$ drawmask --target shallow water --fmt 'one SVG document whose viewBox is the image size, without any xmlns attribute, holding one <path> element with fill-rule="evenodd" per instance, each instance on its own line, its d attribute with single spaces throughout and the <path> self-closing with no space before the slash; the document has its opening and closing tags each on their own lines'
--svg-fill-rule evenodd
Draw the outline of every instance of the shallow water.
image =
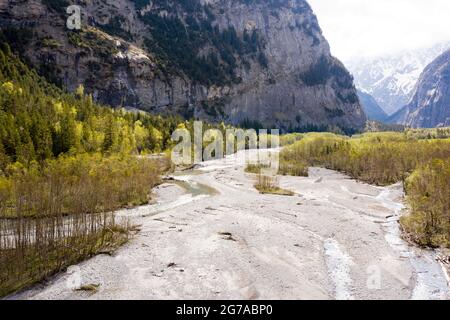
<svg viewBox="0 0 450 320">
<path fill-rule="evenodd" d="M 324 243 L 324 247 L 326 262 L 330 278 L 333 283 L 334 287 L 335 297 L 338 300 L 353 300 L 354 298 L 351 293 L 351 286 L 352 282 L 350 274 L 350 267 L 354 264 L 352 258 L 343 252 L 338 242 L 334 239 L 327 239 Z"/>
<path fill-rule="evenodd" d="M 218 194 L 218 191 L 211 187 L 197 182 L 190 179 L 190 174 L 188 175 L 177 176 L 177 179 L 172 182 L 185 190 L 188 195 L 189 193 L 192 197 L 203 196 L 201 195 L 208 196 L 212 196 Z"/>
<path fill-rule="evenodd" d="M 130 216 L 140 216 L 145 217 L 152 216 L 180 207 L 189 203 L 201 200 L 218 194 L 218 191 L 211 187 L 197 182 L 192 179 L 193 172 L 189 171 L 186 171 L 172 176 L 176 179 L 170 181 L 165 185 L 175 185 L 179 187 L 183 190 L 183 194 L 175 196 L 177 197 L 164 200 L 159 200 L 154 204 L 149 205 L 128 210 L 125 212 L 121 212 L 117 215 Z"/>
<path fill-rule="evenodd" d="M 377 197 L 386 207 L 392 209 L 396 215 L 386 220 L 388 221 L 382 224 L 385 232 L 385 239 L 392 248 L 400 253 L 402 257 L 408 258 L 416 273 L 415 286 L 411 298 L 413 300 L 431 300 L 446 299 L 450 293 L 446 277 L 440 265 L 436 260 L 437 253 L 431 250 L 423 249 L 411 246 L 401 238 L 401 233 L 399 223 L 402 211 L 405 207 L 400 203 L 393 201 L 391 197 L 391 190 L 385 188 Z"/>
</svg>

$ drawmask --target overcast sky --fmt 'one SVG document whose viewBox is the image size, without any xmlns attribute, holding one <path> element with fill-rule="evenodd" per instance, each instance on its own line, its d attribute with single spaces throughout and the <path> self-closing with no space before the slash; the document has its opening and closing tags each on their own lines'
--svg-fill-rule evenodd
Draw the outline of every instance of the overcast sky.
<svg viewBox="0 0 450 320">
<path fill-rule="evenodd" d="M 316 14 L 325 36 L 328 40 L 333 54 L 342 60 L 347 60 L 354 56 L 378 56 L 403 50 L 430 46 L 435 43 L 446 41 L 450 41 L 450 0 L 307 0 Z"/>
</svg>

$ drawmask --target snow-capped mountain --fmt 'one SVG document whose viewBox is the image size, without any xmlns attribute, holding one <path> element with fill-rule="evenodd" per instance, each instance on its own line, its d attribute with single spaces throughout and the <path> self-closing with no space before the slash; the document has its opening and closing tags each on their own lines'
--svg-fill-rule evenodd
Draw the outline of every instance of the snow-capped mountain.
<svg viewBox="0 0 450 320">
<path fill-rule="evenodd" d="M 394 55 L 372 58 L 353 59 L 345 64 L 353 75 L 355 79 L 356 86 L 374 97 L 378 103 L 389 115 L 394 113 L 406 105 L 412 97 L 413 92 L 419 78 L 425 67 L 446 50 L 450 47 L 450 42 L 438 44 L 430 48 L 402 52 Z"/>
<path fill-rule="evenodd" d="M 450 126 L 450 49 L 437 58 L 430 64 L 426 67 L 419 80 L 410 103 L 393 115 L 389 121 L 394 123 L 406 125 L 412 127 L 424 127 L 426 128 Z"/>
</svg>

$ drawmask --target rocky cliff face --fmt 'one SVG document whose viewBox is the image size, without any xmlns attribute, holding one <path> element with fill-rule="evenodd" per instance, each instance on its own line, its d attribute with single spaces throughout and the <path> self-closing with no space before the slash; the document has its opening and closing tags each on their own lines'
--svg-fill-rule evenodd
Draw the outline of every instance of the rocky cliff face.
<svg viewBox="0 0 450 320">
<path fill-rule="evenodd" d="M 100 102 L 114 106 L 122 106 L 160 113 L 177 113 L 189 117 L 255 126 L 274 127 L 286 130 L 301 130 L 336 126 L 348 131 L 363 128 L 366 118 L 360 106 L 352 78 L 341 63 L 330 55 L 329 45 L 322 35 L 316 17 L 305 0 L 191 0 L 182 1 L 160 0 L 89 0 L 79 1 L 83 16 L 82 31 L 73 31 L 66 28 L 66 8 L 73 2 L 65 0 L 5 0 L 0 3 L 0 23 L 5 37 L 18 52 L 48 78 L 73 91 L 80 83 Z"/>
<path fill-rule="evenodd" d="M 429 65 L 422 74 L 417 85 L 411 102 L 391 117 L 391 122 L 405 125 L 416 128 L 424 128 L 443 127 L 450 126 L 450 50 L 442 54 Z"/>
</svg>

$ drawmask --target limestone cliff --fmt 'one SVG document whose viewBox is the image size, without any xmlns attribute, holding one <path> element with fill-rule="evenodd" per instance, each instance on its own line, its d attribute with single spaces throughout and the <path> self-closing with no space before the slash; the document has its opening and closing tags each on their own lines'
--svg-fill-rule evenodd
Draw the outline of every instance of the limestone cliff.
<svg viewBox="0 0 450 320">
<path fill-rule="evenodd" d="M 179 1 L 163 0 L 87 0 L 81 1 L 53 0 L 1 0 L 0 5 L 0 23 L 4 36 L 19 53 L 49 79 L 73 91 L 80 83 L 100 103 L 161 113 L 177 113 L 187 117 L 229 122 L 238 125 L 274 127 L 286 130 L 306 130 L 338 127 L 349 132 L 363 128 L 366 118 L 360 106 L 353 80 L 343 65 L 330 54 L 329 46 L 322 34 L 318 22 L 309 5 L 303 0 L 188 0 Z M 82 31 L 73 31 L 66 28 L 67 5 L 79 4 L 82 12 Z"/>
</svg>

